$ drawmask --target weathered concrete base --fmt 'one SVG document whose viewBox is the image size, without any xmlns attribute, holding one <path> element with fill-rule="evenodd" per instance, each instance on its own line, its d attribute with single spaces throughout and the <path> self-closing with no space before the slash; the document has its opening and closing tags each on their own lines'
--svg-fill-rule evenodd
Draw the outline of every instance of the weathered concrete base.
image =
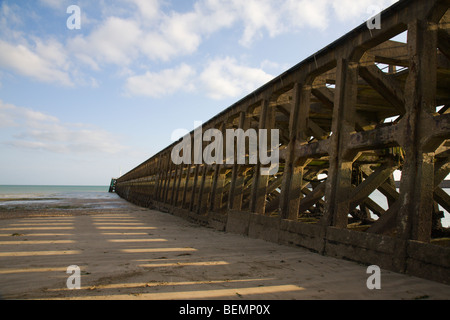
<svg viewBox="0 0 450 320">
<path fill-rule="evenodd" d="M 384 235 L 371 234 L 357 231 L 332 227 L 323 227 L 317 224 L 309 224 L 246 212 L 230 210 L 225 214 L 211 212 L 207 215 L 198 215 L 186 209 L 182 209 L 158 202 L 153 202 L 150 207 L 214 229 L 242 235 L 284 245 L 301 247 L 320 254 L 337 258 L 349 260 L 368 265 L 377 265 L 381 268 L 447 284 L 450 284 L 450 247 L 447 247 L 414 241 L 406 241 L 406 258 L 402 260 L 400 266 L 394 261 L 399 259 L 397 249 L 401 243 L 398 239 Z"/>
<path fill-rule="evenodd" d="M 306 248 L 312 251 L 319 253 L 323 253 L 324 248 L 324 244 L 325 233 L 324 229 L 320 226 L 312 224 L 301 223 L 289 220 L 281 220 L 280 226 L 279 237 L 279 243 L 286 245 L 292 245 Z"/>
<path fill-rule="evenodd" d="M 208 218 L 208 226 L 209 226 L 219 231 L 225 231 L 226 229 L 227 219 L 227 215 L 222 213 L 210 212 L 209 211 Z"/>
<path fill-rule="evenodd" d="M 391 237 L 373 234 L 369 234 L 361 232 L 331 227 L 328 227 L 325 242 L 325 255 L 351 260 L 367 264 L 375 264 L 383 268 L 395 271 L 402 271 L 400 270 L 395 270 L 395 266 L 393 262 L 393 258 L 395 254 L 395 250 L 396 239 Z"/>
<path fill-rule="evenodd" d="M 450 248 L 414 241 L 408 241 L 406 266 L 407 265 L 406 273 L 423 278 L 440 281 L 449 285 L 450 271 Z"/>
</svg>

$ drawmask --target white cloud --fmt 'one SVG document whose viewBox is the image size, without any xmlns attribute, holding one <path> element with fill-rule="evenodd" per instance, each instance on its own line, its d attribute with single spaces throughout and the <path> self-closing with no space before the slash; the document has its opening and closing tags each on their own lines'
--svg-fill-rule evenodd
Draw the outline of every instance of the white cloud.
<svg viewBox="0 0 450 320">
<path fill-rule="evenodd" d="M 37 39 L 35 49 L 25 44 L 13 44 L 0 40 L 0 67 L 6 68 L 39 81 L 61 84 L 65 86 L 70 86 L 74 85 L 67 71 L 68 65 L 68 61 L 64 47 L 55 41 L 48 41 L 47 44 Z"/>
<path fill-rule="evenodd" d="M 201 34 L 195 31 L 194 23 L 195 16 L 191 14 L 181 15 L 177 14 L 173 17 L 166 17 L 157 30 L 152 30 L 144 33 L 143 39 L 138 42 L 139 49 L 144 56 L 151 60 L 156 60 L 167 61 L 177 56 L 190 54 L 196 52 L 202 41 Z"/>
<path fill-rule="evenodd" d="M 35 42 L 36 43 L 35 50 L 35 54 L 45 61 L 45 62 L 50 63 L 56 67 L 60 69 L 68 69 L 69 63 L 68 54 L 62 44 L 55 40 L 51 39 L 44 43 L 41 39 L 36 39 Z"/>
<path fill-rule="evenodd" d="M 115 139 L 113 134 L 100 128 L 85 124 L 79 124 L 63 123 L 57 118 L 53 116 L 27 108 L 4 103 L 0 99 L 0 129 L 4 129 L 11 128 L 14 132 L 7 141 L 1 142 L 12 146 L 31 149 L 38 149 L 52 152 L 77 154 L 82 153 L 98 153 L 115 154 L 125 150 L 126 147 L 118 143 Z"/>
<path fill-rule="evenodd" d="M 114 17 L 110 17 L 98 28 L 92 32 L 89 36 L 85 37 L 80 35 L 68 41 L 68 47 L 71 52 L 95 69 L 99 68 L 98 63 L 109 63 L 116 64 L 120 66 L 125 66 L 131 63 L 138 53 L 137 48 L 138 43 L 142 40 L 142 32 L 135 21 Z"/>
<path fill-rule="evenodd" d="M 159 98 L 166 95 L 172 94 L 177 91 L 191 91 L 202 88 L 209 98 L 218 99 L 229 98 L 231 97 L 236 98 L 245 93 L 253 91 L 262 85 L 273 79 L 272 75 L 268 74 L 261 69 L 248 67 L 237 62 L 235 58 L 227 57 L 210 60 L 205 66 L 201 73 L 197 74 L 193 67 L 183 64 L 172 69 L 166 69 L 159 72 L 146 72 L 144 75 L 132 76 L 127 79 L 126 85 L 127 93 L 131 95 L 138 95 Z"/>
<path fill-rule="evenodd" d="M 282 4 L 268 0 L 249 0 L 247 1 L 234 1 L 237 10 L 240 14 L 240 18 L 244 25 L 244 32 L 240 42 L 243 46 L 249 46 L 255 39 L 259 39 L 263 37 L 263 31 L 266 30 L 270 36 L 274 36 L 280 32 L 281 26 L 281 12 L 280 7 Z"/>
<path fill-rule="evenodd" d="M 228 28 L 238 21 L 239 13 L 233 1 L 213 0 L 202 0 L 197 2 L 196 2 L 194 6 L 195 12 L 199 19 L 196 21 L 198 29 L 205 35 L 209 35 L 223 28 Z"/>
<path fill-rule="evenodd" d="M 12 25 L 21 24 L 22 20 L 20 16 L 19 17 L 20 8 L 17 7 L 17 5 L 9 5 L 5 2 L 3 2 L 0 9 L 0 25 L 3 29 L 7 28 L 9 30 L 8 25 Z"/>
<path fill-rule="evenodd" d="M 200 79 L 209 97 L 215 99 L 219 99 L 231 97 L 237 97 L 245 93 L 251 92 L 274 78 L 260 69 L 248 67 L 243 65 L 239 65 L 235 59 L 228 57 L 225 58 L 216 59 L 209 62 L 204 71 L 200 74 Z"/>
<path fill-rule="evenodd" d="M 381 0 L 377 1 L 369 0 L 361 0 L 357 1 L 351 0 L 342 0 L 340 1 L 332 1 L 331 4 L 339 21 L 349 21 L 362 16 L 365 19 L 369 19 L 374 14 L 369 9 L 374 6 L 375 7 L 379 7 L 381 11 L 385 9 L 393 4 L 399 0 Z"/>
<path fill-rule="evenodd" d="M 188 55 L 197 51 L 204 38 L 225 27 L 230 27 L 236 19 L 236 15 L 225 2 L 222 6 L 220 0 L 209 0 L 205 1 L 195 2 L 193 10 L 183 13 L 175 12 L 165 13 L 160 11 L 157 16 L 152 20 L 153 24 L 147 29 L 143 24 L 142 28 L 144 35 L 144 39 L 139 42 L 139 48 L 146 57 L 152 60 L 158 60 L 167 61 L 175 57 Z"/>
<path fill-rule="evenodd" d="M 180 51 L 188 54 L 194 52 L 198 47 L 201 42 L 201 33 L 196 29 L 198 29 L 196 25 L 199 17 L 197 13 L 191 13 L 181 14 L 175 13 L 169 18 L 164 21 L 161 27 L 162 34 L 171 42 L 177 45 Z"/>
<path fill-rule="evenodd" d="M 0 115 L 1 113 L 0 122 L 0 129 L 3 128 L 12 127 L 16 126 L 16 123 L 13 116 L 10 113 L 11 109 L 12 109 L 16 108 L 13 105 L 7 104 L 2 103 L 0 99 Z"/>
<path fill-rule="evenodd" d="M 148 59 L 152 60 L 169 61 L 173 57 L 177 55 L 180 49 L 175 45 L 177 44 L 172 43 L 166 38 L 158 32 L 148 32 L 144 37 L 141 43 L 141 49 L 143 53 Z"/>
<path fill-rule="evenodd" d="M 263 60 L 260 64 L 260 68 L 263 70 L 271 70 L 273 74 L 279 74 L 288 69 L 292 66 L 288 64 L 282 64 L 272 61 L 265 59 L 267 60 Z"/>
<path fill-rule="evenodd" d="M 366 15 L 369 7 L 373 4 L 373 0 L 344 0 L 340 1 L 322 0 L 195 0 L 191 9 L 181 12 L 171 9 L 170 2 L 159 0 L 123 0 L 111 3 L 102 0 L 99 4 L 101 13 L 99 20 L 91 21 L 89 28 L 62 43 L 49 39 L 32 38 L 24 33 L 16 33 L 0 40 L 0 67 L 16 72 L 39 81 L 61 84 L 67 86 L 99 83 L 90 76 L 86 76 L 81 73 L 81 68 L 86 67 L 91 70 L 100 71 L 112 64 L 119 68 L 119 76 L 126 80 L 126 88 L 132 94 L 142 94 L 150 96 L 161 96 L 183 87 L 176 78 L 171 85 L 166 81 L 171 72 L 183 78 L 191 77 L 193 69 L 186 66 L 182 69 L 168 65 L 167 70 L 159 73 L 147 72 L 146 74 L 129 77 L 125 71 L 130 70 L 132 74 L 138 73 L 135 67 L 146 68 L 156 61 L 171 62 L 175 58 L 191 55 L 197 52 L 205 40 L 224 29 L 233 28 L 233 33 L 238 35 L 240 45 L 247 47 L 267 36 L 274 37 L 284 33 L 294 33 L 306 28 L 325 31 L 335 21 L 348 21 Z M 245 83 L 238 84 L 236 78 L 236 63 L 226 62 L 219 60 L 219 66 L 208 66 L 203 73 L 203 78 L 211 79 L 207 86 L 214 97 L 235 95 L 243 87 L 247 87 Z M 261 70 L 241 66 L 240 71 L 250 78 L 249 87 L 254 87 L 254 83 L 260 83 L 259 79 L 268 79 L 268 75 Z M 0 26 L 9 26 L 5 19 L 21 21 L 17 11 L 3 3 L 1 9 L 5 16 L 0 16 Z M 40 0 L 40 4 L 53 8 L 64 8 L 70 2 L 55 0 Z M 380 0 L 376 3 L 383 9 L 397 0 Z M 82 15 L 86 16 L 85 8 L 91 8 L 93 4 L 81 1 Z M 164 85 L 154 83 L 154 79 L 161 80 Z M 208 75 L 214 73 L 218 74 L 217 79 Z M 154 88 L 150 89 L 148 84 L 152 84 Z"/>
<path fill-rule="evenodd" d="M 39 0 L 39 2 L 43 5 L 51 8 L 57 10 L 66 9 L 70 4 L 68 0 Z"/>
<path fill-rule="evenodd" d="M 242 33 L 240 44 L 249 47 L 255 40 L 262 39 L 266 33 L 273 37 L 285 32 L 295 31 L 303 27 L 310 27 L 324 29 L 327 25 L 327 8 L 329 0 L 288 0 L 281 2 L 277 0 L 200 0 L 196 1 L 190 11 L 182 12 L 173 11 L 169 12 L 164 11 L 157 0 L 148 1 L 140 0 L 124 0 L 122 3 L 133 6 L 127 7 L 130 14 L 127 18 L 111 15 L 87 36 L 80 35 L 69 41 L 70 52 L 75 52 L 76 56 L 96 70 L 104 63 L 110 63 L 126 67 L 138 57 L 154 60 L 168 61 L 175 57 L 189 55 L 197 51 L 199 47 L 206 38 L 223 29 L 234 27 L 241 28 Z M 123 11 L 117 10 L 124 16 Z"/>
<path fill-rule="evenodd" d="M 327 28 L 329 24 L 329 13 L 328 9 L 330 4 L 329 0 L 313 0 L 315 1 L 307 0 L 287 0 L 284 5 L 283 12 L 284 19 L 288 20 L 288 24 L 284 26 L 289 28 L 292 26 L 298 29 L 304 27 L 308 27 L 316 29 L 323 30 Z M 289 30 L 285 28 L 285 32 Z"/>
<path fill-rule="evenodd" d="M 195 21 L 199 25 L 203 23 L 206 29 L 199 28 L 203 33 L 207 35 L 208 31 L 213 32 L 217 31 L 223 28 L 239 25 L 242 33 L 239 43 L 245 47 L 249 47 L 256 41 L 264 38 L 267 33 L 271 38 L 287 32 L 295 32 L 305 27 L 313 28 L 324 30 L 328 25 L 330 0 L 249 0 L 245 1 L 237 0 L 202 0 L 196 2 L 195 11 L 196 17 Z"/>
<path fill-rule="evenodd" d="M 139 11 L 139 13 L 142 17 L 144 19 L 149 23 L 153 23 L 153 20 L 157 19 L 159 14 L 160 14 L 160 10 L 159 1 L 157 0 L 126 0 L 131 3 L 132 3 L 136 6 Z"/>
<path fill-rule="evenodd" d="M 195 72 L 193 68 L 185 64 L 184 64 L 172 69 L 166 69 L 157 73 L 147 72 L 143 75 L 128 77 L 126 84 L 127 92 L 133 95 L 140 95 L 152 97 L 159 97 L 173 93 L 178 90 L 190 91 L 194 89 L 194 85 L 192 83 Z"/>
</svg>

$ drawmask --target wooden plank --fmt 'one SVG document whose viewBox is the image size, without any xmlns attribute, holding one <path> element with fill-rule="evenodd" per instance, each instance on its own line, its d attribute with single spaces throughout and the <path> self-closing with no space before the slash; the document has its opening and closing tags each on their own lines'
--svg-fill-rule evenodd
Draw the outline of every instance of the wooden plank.
<svg viewBox="0 0 450 320">
<path fill-rule="evenodd" d="M 362 78 L 370 85 L 382 96 L 388 101 L 398 110 L 399 114 L 403 114 L 406 113 L 404 103 L 403 90 L 400 85 L 393 76 L 389 76 L 382 72 L 379 68 L 374 65 L 367 66 L 361 66 L 359 69 L 359 73 Z"/>
<path fill-rule="evenodd" d="M 333 91 L 328 88 L 324 87 L 320 88 L 313 88 L 311 92 L 315 96 L 319 99 L 320 103 L 321 101 L 325 107 L 331 110 L 333 109 L 334 105 L 334 96 Z"/>
<path fill-rule="evenodd" d="M 394 65 L 396 66 L 409 67 L 408 49 L 405 43 L 395 41 L 391 40 L 388 40 L 373 48 L 368 51 L 369 54 L 374 56 L 374 60 L 379 63 Z"/>
<path fill-rule="evenodd" d="M 300 200 L 300 202 L 298 212 L 302 213 L 303 212 L 308 209 L 321 199 L 323 197 L 325 193 L 326 183 L 322 182 L 312 190 L 313 191 Z"/>
<path fill-rule="evenodd" d="M 350 194 L 351 198 L 349 200 L 349 211 L 351 211 L 366 198 L 375 190 L 383 184 L 397 168 L 397 166 L 395 166 L 390 162 L 385 164 L 384 164 L 378 168 L 371 174 L 360 184 L 356 187 L 353 190 Z"/>
<path fill-rule="evenodd" d="M 444 208 L 448 212 L 450 212 L 450 196 L 440 187 L 436 187 L 438 188 L 435 188 L 433 195 L 434 200 Z"/>
</svg>

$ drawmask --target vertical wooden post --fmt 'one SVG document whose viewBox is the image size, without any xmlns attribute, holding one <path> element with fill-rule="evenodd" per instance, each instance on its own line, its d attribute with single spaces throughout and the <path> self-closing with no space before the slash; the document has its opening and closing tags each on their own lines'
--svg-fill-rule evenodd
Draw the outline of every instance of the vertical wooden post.
<svg viewBox="0 0 450 320">
<path fill-rule="evenodd" d="M 253 181 L 251 192 L 250 203 L 250 211 L 261 214 L 265 213 L 266 196 L 266 192 L 269 176 L 265 175 L 261 175 L 261 164 L 259 160 L 255 167 Z M 269 102 L 266 98 L 262 102 L 260 117 L 259 122 L 259 129 L 267 129 L 267 133 L 269 137 L 267 141 L 270 147 L 270 130 L 274 128 L 275 116 L 275 109 L 269 107 Z"/>
<path fill-rule="evenodd" d="M 205 185 L 207 178 L 208 173 L 208 169 L 207 165 L 203 165 L 203 167 L 201 171 L 201 180 L 199 189 L 197 202 L 196 213 L 199 214 L 201 213 L 201 209 L 204 204 L 204 202 L 203 204 L 204 199 L 203 195 L 205 190 Z"/>
<path fill-rule="evenodd" d="M 169 195 L 171 182 L 172 178 L 172 169 L 174 166 L 173 161 L 172 163 L 171 158 L 169 154 L 167 157 L 167 166 L 166 179 L 165 183 L 164 192 L 162 200 L 165 203 L 167 203 Z"/>
<path fill-rule="evenodd" d="M 303 160 L 299 162 L 295 155 L 295 149 L 298 144 L 306 141 L 306 136 L 305 132 L 307 127 L 307 122 L 310 106 L 311 86 L 299 83 L 295 83 L 293 90 L 293 97 L 289 123 L 289 143 L 287 149 L 287 158 L 285 164 L 285 170 L 283 174 L 282 191 L 280 205 L 282 219 L 297 220 L 298 216 L 299 204 L 302 197 L 301 188 L 302 190 L 303 170 L 308 161 Z"/>
<path fill-rule="evenodd" d="M 208 211 L 214 211 L 222 207 L 222 201 L 224 189 L 225 180 L 225 176 L 222 172 L 223 163 L 217 163 L 214 167 L 214 172 L 212 178 L 211 194 L 209 204 Z M 223 137 L 224 137 L 222 145 L 222 154 L 226 156 L 226 127 L 225 123 L 221 123 L 220 128 Z"/>
<path fill-rule="evenodd" d="M 176 177 L 178 169 L 178 166 L 173 164 L 173 163 L 170 159 L 169 170 L 169 177 L 168 182 L 167 191 L 164 202 L 167 203 L 171 203 L 173 198 L 175 187 L 174 189 L 175 185 Z"/>
<path fill-rule="evenodd" d="M 410 62 L 409 73 L 405 88 L 405 104 L 406 114 L 399 124 L 402 124 L 404 129 L 402 145 L 406 155 L 402 173 L 402 178 L 400 188 L 400 200 L 402 204 L 398 216 L 398 227 L 397 231 L 399 238 L 429 242 L 431 236 L 434 181 L 434 150 L 427 150 L 425 146 L 421 145 L 421 138 L 427 129 L 423 125 L 427 121 L 423 121 L 436 109 L 436 100 L 437 40 L 437 25 L 423 21 L 416 21 L 408 25 L 408 47 Z"/>
<path fill-rule="evenodd" d="M 357 97 L 358 63 L 350 61 L 346 59 L 339 59 L 337 63 L 336 72 L 336 85 L 333 115 L 332 132 L 329 155 L 330 155 L 330 162 L 325 194 L 326 202 L 324 213 L 324 224 L 331 225 L 341 228 L 347 228 L 349 208 L 348 198 L 351 188 L 352 166 L 355 154 L 347 154 L 345 148 L 351 132 L 355 131 L 355 117 Z"/>
<path fill-rule="evenodd" d="M 163 165 L 162 180 L 162 184 L 158 200 L 162 202 L 164 199 L 164 197 L 167 185 L 168 169 L 169 164 L 168 163 L 166 157 L 166 155 L 163 155 Z"/>
<path fill-rule="evenodd" d="M 235 149 L 235 157 L 233 167 L 229 196 L 228 203 L 228 208 L 234 210 L 241 210 L 242 206 L 243 192 L 243 188 L 246 171 L 245 165 L 241 165 L 237 164 L 236 147 Z M 248 126 L 248 122 L 246 118 L 246 113 L 241 111 L 239 121 L 239 127 L 245 131 L 246 131 Z"/>
<path fill-rule="evenodd" d="M 184 183 L 183 193 L 181 205 L 181 208 L 184 208 L 186 204 L 188 191 L 190 183 L 190 177 L 193 169 L 192 165 L 188 164 L 186 168 L 186 175 Z"/>
<path fill-rule="evenodd" d="M 155 189 L 153 198 L 156 200 L 158 200 L 159 194 L 159 189 L 160 191 L 162 180 L 161 182 L 162 163 L 162 155 L 160 154 L 157 159 L 156 161 L 157 161 L 155 177 Z"/>
<path fill-rule="evenodd" d="M 176 207 L 178 204 L 179 195 L 180 187 L 184 169 L 184 165 L 183 164 L 179 164 L 181 165 L 177 166 L 178 170 L 178 176 L 175 177 L 176 181 L 174 187 L 174 195 L 172 201 L 172 205 Z"/>
<path fill-rule="evenodd" d="M 223 196 L 224 192 L 225 178 L 226 174 L 222 172 L 221 171 L 222 165 L 216 165 L 215 168 L 213 180 L 213 184 L 212 188 L 210 206 L 209 210 L 212 211 L 219 210 L 222 206 Z"/>
<path fill-rule="evenodd" d="M 190 196 L 189 211 L 193 211 L 194 209 L 195 201 L 195 197 L 198 180 L 199 173 L 201 164 L 197 164 L 196 166 L 195 164 L 194 177 L 192 188 L 192 191 Z"/>
<path fill-rule="evenodd" d="M 210 197 L 211 188 L 212 182 L 212 173 L 211 175 L 209 166 L 205 165 L 204 166 L 202 174 L 202 180 L 198 197 L 197 215 L 198 214 L 204 214 L 206 213 L 208 209 L 208 205 Z"/>
</svg>

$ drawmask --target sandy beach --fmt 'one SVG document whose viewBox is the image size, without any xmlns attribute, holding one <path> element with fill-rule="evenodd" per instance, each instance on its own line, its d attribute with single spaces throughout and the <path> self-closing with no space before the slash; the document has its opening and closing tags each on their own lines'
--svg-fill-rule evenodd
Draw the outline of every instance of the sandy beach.
<svg viewBox="0 0 450 320">
<path fill-rule="evenodd" d="M 0 295 L 2 299 L 21 299 L 44 300 L 48 299 L 131 300 L 145 299 L 150 300 L 211 300 L 215 299 L 238 300 L 255 299 L 259 300 L 328 299 L 337 300 L 358 299 L 391 299 L 395 300 L 450 299 L 450 286 L 381 269 L 381 290 L 368 290 L 367 285 L 367 266 L 323 256 L 298 247 L 289 247 L 205 228 L 168 214 L 134 206 L 117 197 L 111 197 L 106 199 L 65 199 L 56 205 L 51 202 L 0 210 Z M 81 289 L 68 290 L 67 281 L 72 274 L 67 272 L 68 266 L 79 266 Z"/>
</svg>

